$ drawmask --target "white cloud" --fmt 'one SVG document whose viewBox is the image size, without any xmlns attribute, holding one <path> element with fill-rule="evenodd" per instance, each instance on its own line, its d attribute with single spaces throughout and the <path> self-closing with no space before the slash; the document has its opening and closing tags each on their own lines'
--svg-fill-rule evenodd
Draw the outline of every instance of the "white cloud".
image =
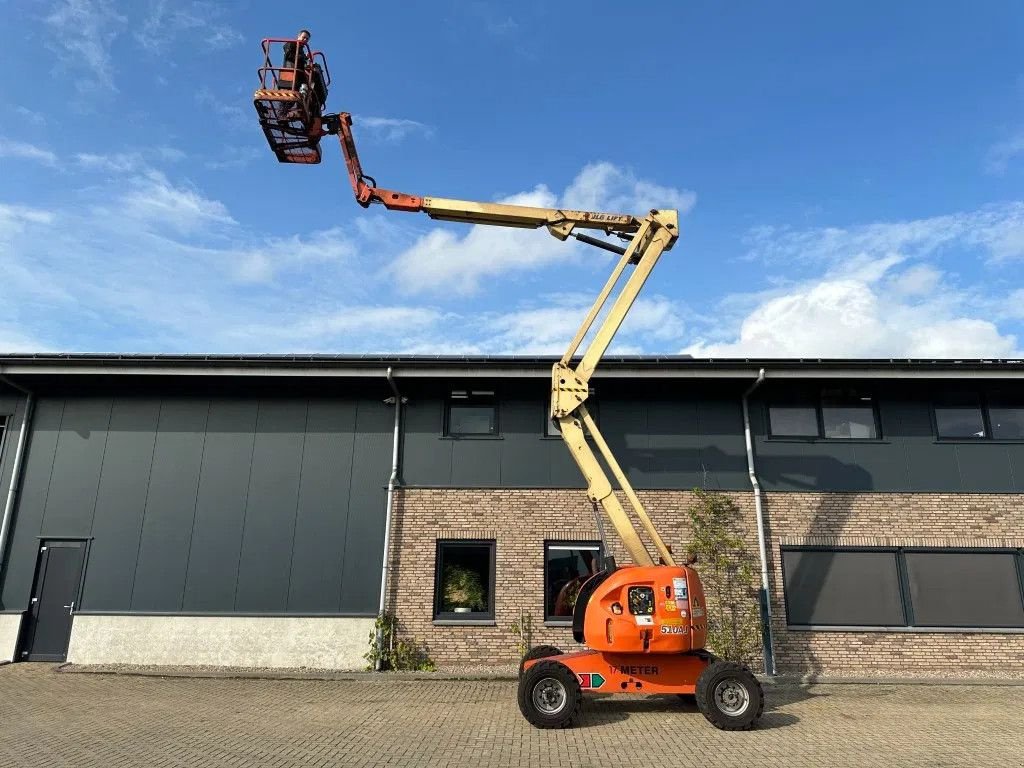
<svg viewBox="0 0 1024 768">
<path fill-rule="evenodd" d="M 53 212 L 25 206 L 4 204 L 0 202 L 0 244 L 10 240 L 14 236 L 23 232 L 26 226 L 32 224 L 48 225 L 52 223 L 55 217 Z"/>
<path fill-rule="evenodd" d="M 89 91 L 96 87 L 114 89 L 114 75 L 111 60 L 111 50 L 114 41 L 126 23 L 126 18 L 117 12 L 112 0 L 60 0 L 45 20 L 51 32 L 47 44 L 75 76 L 76 87 L 81 91 Z"/>
<path fill-rule="evenodd" d="M 952 215 L 905 222 L 872 224 L 844 229 L 834 228 L 799 231 L 760 228 L 750 235 L 753 252 L 773 265 L 798 263 L 825 271 L 799 280 L 790 279 L 757 294 L 735 294 L 720 302 L 712 319 L 704 321 L 705 331 L 682 351 L 701 357 L 994 357 L 1020 354 L 1017 337 L 1000 329 L 993 307 L 1005 303 L 989 287 L 960 284 L 958 275 L 945 273 L 933 260 L 939 253 L 954 252 L 958 264 L 977 260 L 979 251 L 991 263 L 1024 255 L 1024 241 L 1015 241 L 1024 230 L 1024 204 L 1016 203 Z"/>
<path fill-rule="evenodd" d="M 117 153 L 109 154 L 77 153 L 75 157 L 77 164 L 84 169 L 91 170 L 100 170 L 113 173 L 124 173 L 139 170 L 144 164 L 141 155 L 137 153 Z"/>
<path fill-rule="evenodd" d="M 195 98 L 199 105 L 206 108 L 227 125 L 238 130 L 250 131 L 256 122 L 256 114 L 242 108 L 243 98 L 229 98 L 216 94 L 204 85 L 196 91 Z"/>
<path fill-rule="evenodd" d="M 155 55 L 165 53 L 171 45 L 181 37 L 188 37 L 190 51 L 197 48 L 191 43 L 200 38 L 209 51 L 237 44 L 243 39 L 240 33 L 225 22 L 223 8 L 212 2 L 173 0 L 150 0 L 148 13 L 134 36 L 139 45 Z"/>
<path fill-rule="evenodd" d="M 410 293 L 438 291 L 466 295 L 477 293 L 482 283 L 505 275 L 528 272 L 541 265 L 549 265 L 578 258 L 580 250 L 571 243 L 559 242 L 545 231 L 479 225 L 458 233 L 446 228 L 432 229 L 396 258 L 389 269 L 399 287 Z M 695 198 L 692 193 L 645 182 L 607 163 L 586 166 L 566 190 L 561 200 L 542 183 L 530 191 L 511 196 L 498 202 L 539 207 L 561 206 L 578 209 L 644 214 L 655 204 L 664 207 L 677 206 L 682 213 L 690 209 Z M 594 258 L 591 248 L 587 257 Z"/>
<path fill-rule="evenodd" d="M 988 173 L 999 174 L 1005 173 L 1011 161 L 1024 154 L 1024 130 L 1016 135 L 995 144 L 989 149 L 986 155 L 985 166 Z"/>
<path fill-rule="evenodd" d="M 355 116 L 353 120 L 353 132 L 358 131 L 363 134 L 363 128 L 369 139 L 390 143 L 396 143 L 413 134 L 419 134 L 429 138 L 434 133 L 433 128 L 415 120 L 400 118 L 391 118 L 371 116 Z"/>
<path fill-rule="evenodd" d="M 23 106 L 18 106 L 14 108 L 15 113 L 25 120 L 35 125 L 44 125 L 47 123 L 45 116 L 40 113 Z"/>
<path fill-rule="evenodd" d="M 51 167 L 56 165 L 58 158 L 54 152 L 29 143 L 0 138 L 0 157 L 6 157 L 34 161 Z"/>
<path fill-rule="evenodd" d="M 126 191 L 119 198 L 116 210 L 118 217 L 143 221 L 154 227 L 168 226 L 181 231 L 190 231 L 214 224 L 234 224 L 233 220 L 222 203 L 205 197 L 196 190 L 174 185 L 159 171 L 149 170 L 129 180 Z"/>
</svg>

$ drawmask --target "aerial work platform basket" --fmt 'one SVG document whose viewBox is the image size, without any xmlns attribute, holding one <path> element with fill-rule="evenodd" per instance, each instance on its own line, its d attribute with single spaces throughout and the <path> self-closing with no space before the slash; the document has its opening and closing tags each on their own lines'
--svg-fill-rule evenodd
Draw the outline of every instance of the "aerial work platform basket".
<svg viewBox="0 0 1024 768">
<path fill-rule="evenodd" d="M 259 122 L 270 147 L 281 163 L 315 164 L 321 161 L 320 141 L 322 134 L 320 123 L 330 84 L 330 75 L 326 60 L 321 51 L 311 51 L 306 43 L 291 38 L 267 38 L 262 40 L 263 62 L 258 70 L 259 87 L 254 94 L 254 105 L 259 118 Z M 290 44 L 293 54 L 290 60 L 286 56 L 286 47 Z"/>
</svg>

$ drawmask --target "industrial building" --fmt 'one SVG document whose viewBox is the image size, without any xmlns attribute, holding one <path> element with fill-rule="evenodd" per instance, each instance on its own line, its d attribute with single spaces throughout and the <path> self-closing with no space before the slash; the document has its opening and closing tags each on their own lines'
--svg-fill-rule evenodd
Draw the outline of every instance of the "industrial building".
<svg viewBox="0 0 1024 768">
<path fill-rule="evenodd" d="M 75 354 L 0 356 L 0 414 L 4 427 L 0 472 L 3 525 L 0 531 L 0 660 L 362 669 L 375 616 L 383 609 L 397 616 L 402 632 L 442 665 L 506 663 L 517 657 L 514 623 L 530 615 L 533 642 L 574 648 L 562 587 L 604 554 L 622 555 L 610 539 L 606 551 L 581 476 L 547 417 L 552 358 L 353 356 L 114 356 Z M 683 357 L 606 357 L 594 378 L 590 408 L 625 472 L 675 552 L 685 550 L 693 488 L 727 492 L 744 511 L 747 541 L 767 572 L 773 662 L 783 675 L 1024 676 L 1024 362 L 997 360 L 708 360 Z M 452 591 L 459 573 L 469 586 Z"/>
</svg>

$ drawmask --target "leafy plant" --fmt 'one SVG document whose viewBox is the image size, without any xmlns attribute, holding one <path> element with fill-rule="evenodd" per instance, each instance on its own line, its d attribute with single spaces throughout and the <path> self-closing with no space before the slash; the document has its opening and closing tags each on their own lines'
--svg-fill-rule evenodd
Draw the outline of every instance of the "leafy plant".
<svg viewBox="0 0 1024 768">
<path fill-rule="evenodd" d="M 695 488 L 696 502 L 688 508 L 693 537 L 688 547 L 689 554 L 697 557 L 696 566 L 705 589 L 707 626 L 707 646 L 721 659 L 751 664 L 759 657 L 761 637 L 760 613 L 758 607 L 757 567 L 755 557 L 746 545 L 743 535 L 741 510 L 729 496 Z"/>
<path fill-rule="evenodd" d="M 513 621 L 510 627 L 512 632 L 516 637 L 516 642 L 517 658 L 522 658 L 532 647 L 532 614 L 528 611 L 524 611 L 520 608 L 520 615 L 518 620 Z"/>
<path fill-rule="evenodd" d="M 444 568 L 443 577 L 444 581 L 443 604 L 444 611 L 451 611 L 459 607 L 464 607 L 479 611 L 485 610 L 486 594 L 479 574 L 474 570 L 457 565 L 448 565 Z"/>
<path fill-rule="evenodd" d="M 367 670 L 374 670 L 380 660 L 382 670 L 407 671 L 435 671 L 437 665 L 414 643 L 397 637 L 398 621 L 394 614 L 384 613 L 379 615 L 370 634 L 370 649 L 364 656 L 368 663 Z"/>
</svg>

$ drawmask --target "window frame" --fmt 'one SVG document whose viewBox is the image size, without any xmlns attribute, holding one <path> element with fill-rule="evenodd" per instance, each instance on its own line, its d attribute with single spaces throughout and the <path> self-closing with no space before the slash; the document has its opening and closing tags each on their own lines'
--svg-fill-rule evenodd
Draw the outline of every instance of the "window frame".
<svg viewBox="0 0 1024 768">
<path fill-rule="evenodd" d="M 1024 410 L 1024 398 L 1002 397 L 989 392 L 977 391 L 963 393 L 964 398 L 971 397 L 976 398 L 977 407 L 981 413 L 984 435 L 976 437 L 972 436 L 944 436 L 939 433 L 937 409 L 971 409 L 973 405 L 959 405 L 952 403 L 945 403 L 941 395 L 931 397 L 930 412 L 933 434 L 936 441 L 974 443 L 984 442 L 995 443 L 1024 443 L 1024 437 L 996 437 L 993 432 L 990 412 L 993 407 L 1007 409 Z"/>
<path fill-rule="evenodd" d="M 830 437 L 825 434 L 824 410 L 827 398 L 824 390 L 819 390 L 815 397 L 780 397 L 767 399 L 764 404 L 765 410 L 765 430 L 767 438 L 771 440 L 848 443 L 863 442 L 875 443 L 884 441 L 878 399 L 874 392 L 864 391 L 863 395 L 870 398 L 870 404 L 861 406 L 851 405 L 850 407 L 870 408 L 875 435 L 874 437 Z M 796 435 L 773 432 L 771 424 L 771 408 L 812 408 L 815 413 L 817 431 L 816 435 Z M 834 404 L 829 402 L 829 407 Z"/>
<path fill-rule="evenodd" d="M 1018 595 L 1024 609 L 1024 547 L 877 546 L 857 546 L 780 545 L 780 576 L 782 587 L 781 593 L 785 609 L 786 629 L 794 631 L 873 631 L 919 633 L 961 633 L 1024 634 L 1024 625 L 985 626 L 916 624 L 911 593 L 909 574 L 905 557 L 907 553 L 968 554 L 982 555 L 987 554 L 1012 555 L 1016 568 Z M 900 625 L 870 625 L 838 624 L 834 625 L 792 624 L 790 616 L 789 600 L 785 590 L 785 578 L 784 561 L 786 551 L 861 552 L 890 552 L 895 554 L 899 579 L 900 599 L 903 607 L 904 623 Z"/>
<path fill-rule="evenodd" d="M 472 624 L 494 624 L 496 612 L 496 539 L 467 539 L 439 538 L 435 541 L 435 551 L 432 613 L 432 623 L 449 625 Z M 446 547 L 487 547 L 489 554 L 489 564 L 490 587 L 488 597 L 488 607 L 486 611 L 466 614 L 441 611 L 441 594 L 443 566 L 442 550 Z"/>
<path fill-rule="evenodd" d="M 603 543 L 599 540 L 562 540 L 546 539 L 543 543 L 542 605 L 543 621 L 545 625 L 566 626 L 572 626 L 573 616 L 556 616 L 548 614 L 547 594 L 549 569 L 548 568 L 548 552 L 553 547 L 565 549 L 591 549 L 596 550 L 598 557 L 597 568 L 601 568 L 605 556 Z"/>
<path fill-rule="evenodd" d="M 544 403 L 542 411 L 542 424 L 541 437 L 545 439 L 561 439 L 561 435 L 560 430 L 557 430 L 549 417 L 550 405 L 550 399 Z M 596 397 L 596 392 L 594 388 L 590 388 L 586 404 L 587 409 L 593 419 L 600 430 L 600 407 Z M 590 433 L 585 430 L 588 437 Z"/>
<path fill-rule="evenodd" d="M 499 400 L 494 390 L 467 390 L 451 390 L 445 399 L 444 404 L 442 431 L 442 437 L 450 439 L 493 439 L 501 437 L 500 406 Z M 453 432 L 451 414 L 453 406 L 458 407 L 484 410 L 492 409 L 494 428 L 492 432 Z"/>
</svg>

